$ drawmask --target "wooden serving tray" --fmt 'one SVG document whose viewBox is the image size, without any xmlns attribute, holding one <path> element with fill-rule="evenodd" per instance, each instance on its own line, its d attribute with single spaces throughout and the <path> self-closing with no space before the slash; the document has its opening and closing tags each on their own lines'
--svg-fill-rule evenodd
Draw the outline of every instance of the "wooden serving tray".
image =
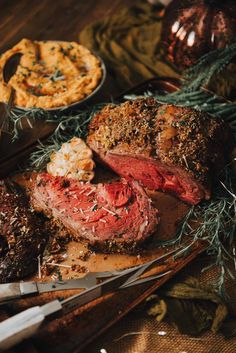
<svg viewBox="0 0 236 353">
<path fill-rule="evenodd" d="M 54 319 L 43 326 L 37 335 L 30 339 L 19 345 L 9 352 L 20 353 L 75 353 L 80 352 L 91 342 L 97 337 L 108 329 L 144 300 L 151 294 L 172 277 L 204 250 L 206 245 L 204 243 L 196 242 L 186 256 L 175 261 L 171 258 L 159 267 L 159 271 L 172 270 L 172 272 L 161 279 L 152 283 L 148 283 L 124 290 L 116 292 L 94 301 L 89 304 L 84 306 L 61 318 Z M 57 293 L 44 294 L 40 296 L 16 301 L 14 303 L 4 307 L 0 312 L 1 319 L 5 319 L 10 316 L 30 307 L 36 305 L 41 305 L 58 297 L 65 298 L 78 292 L 70 290 Z"/>
<path fill-rule="evenodd" d="M 172 256 L 156 268 L 156 273 L 171 270 L 169 274 L 158 281 L 148 283 L 114 293 L 91 303 L 61 318 L 55 319 L 42 327 L 41 331 L 29 341 L 20 345 L 14 351 L 20 353 L 30 352 L 47 353 L 62 353 L 79 352 L 96 337 L 116 322 L 191 261 L 207 247 L 205 243 L 195 242 L 185 256 L 174 260 Z M 172 239 L 176 231 L 177 226 L 190 207 L 173 197 L 159 192 L 149 192 L 149 195 L 160 212 L 161 222 L 149 245 L 139 253 L 131 255 L 111 254 L 104 254 L 98 253 L 94 254 L 84 261 L 77 255 L 86 250 L 86 245 L 79 242 L 70 242 L 67 250 L 68 258 L 63 264 L 71 265 L 75 264 L 86 267 L 88 271 L 100 271 L 126 268 L 146 262 L 161 255 L 166 251 L 171 250 L 171 246 L 167 246 L 163 249 L 159 244 Z M 25 131 L 20 141 L 14 144 L 10 145 L 2 159 L 2 166 L 6 169 L 2 170 L 2 175 L 6 175 L 22 157 L 35 147 L 37 139 L 46 139 L 54 130 L 56 126 L 38 122 L 37 128 Z M 12 315 L 31 306 L 43 304 L 58 297 L 67 297 L 79 291 L 71 290 L 44 294 L 37 297 L 33 297 L 16 301 L 0 309 L 0 320 Z M 162 93 L 175 91 L 178 87 L 176 80 L 159 78 L 150 80 L 125 93 L 140 94 L 148 90 Z M 112 177 L 111 173 L 100 166 L 96 172 L 96 182 L 108 180 Z M 62 278 L 81 277 L 82 273 L 76 273 L 62 269 Z M 22 185 L 30 188 L 30 180 L 22 174 L 15 179 Z M 184 242 L 191 242 L 191 239 L 183 239 Z M 30 279 L 38 280 L 37 275 Z M 123 94 L 118 100 L 122 100 Z M 51 280 L 49 277 L 44 280 Z"/>
<path fill-rule="evenodd" d="M 199 253 L 205 249 L 205 245 L 197 242 L 186 257 L 175 261 L 171 259 L 164 265 L 160 266 L 160 271 L 172 269 L 172 273 L 153 283 L 148 283 L 114 293 L 91 303 L 59 319 L 55 319 L 44 326 L 38 334 L 31 339 L 27 344 L 23 344 L 18 347 L 16 353 L 26 353 L 26 347 L 33 346 L 28 352 L 49 353 L 75 353 L 80 352 L 92 341 L 108 329 L 144 300 L 157 289 L 166 282 L 196 257 Z M 24 306 L 18 302 L 11 307 L 10 311 L 18 312 L 23 309 L 55 298 L 55 294 L 51 294 L 37 300 L 33 299 L 24 300 Z M 59 295 L 65 297 L 75 294 L 75 291 L 70 291 L 70 293 L 62 293 Z"/>
</svg>

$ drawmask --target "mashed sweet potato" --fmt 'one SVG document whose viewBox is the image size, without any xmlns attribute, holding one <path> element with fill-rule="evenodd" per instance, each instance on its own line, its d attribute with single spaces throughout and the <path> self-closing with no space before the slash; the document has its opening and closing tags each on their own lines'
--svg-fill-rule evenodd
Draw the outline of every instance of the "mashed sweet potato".
<svg viewBox="0 0 236 353">
<path fill-rule="evenodd" d="M 102 72 L 100 61 L 87 49 L 83 46 L 75 42 L 43 41 L 33 41 L 26 39 L 22 39 L 19 43 L 2 55 L 0 59 L 0 101 L 7 102 L 10 94 L 11 86 L 16 90 L 14 105 L 29 108 L 34 107 L 38 107 L 46 109 L 66 106 L 75 102 L 78 102 L 93 92 L 101 80 Z M 23 53 L 19 65 L 15 74 L 7 85 L 3 79 L 3 68 L 6 62 L 11 56 L 18 52 Z"/>
</svg>

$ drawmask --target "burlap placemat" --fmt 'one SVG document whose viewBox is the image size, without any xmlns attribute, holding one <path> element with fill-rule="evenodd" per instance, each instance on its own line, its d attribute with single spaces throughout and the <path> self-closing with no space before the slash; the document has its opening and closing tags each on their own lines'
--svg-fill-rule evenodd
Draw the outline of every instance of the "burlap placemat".
<svg viewBox="0 0 236 353">
<path fill-rule="evenodd" d="M 84 350 L 84 353 L 106 353 L 158 353 L 185 353 L 236 353 L 236 338 L 226 339 L 221 333 L 215 334 L 208 331 L 198 337 L 191 337 L 187 335 L 181 335 L 172 323 L 164 322 L 158 323 L 154 318 L 150 317 L 142 310 L 137 310 L 132 312 L 92 344 Z M 186 276 L 191 275 L 199 279 L 201 283 L 205 283 L 214 284 L 217 277 L 217 269 L 213 268 L 201 274 L 201 270 L 209 263 L 209 258 L 201 256 L 183 270 L 176 278 L 181 282 Z M 229 302 L 233 312 L 236 316 L 236 283 L 232 279 L 226 278 L 226 288 Z"/>
</svg>

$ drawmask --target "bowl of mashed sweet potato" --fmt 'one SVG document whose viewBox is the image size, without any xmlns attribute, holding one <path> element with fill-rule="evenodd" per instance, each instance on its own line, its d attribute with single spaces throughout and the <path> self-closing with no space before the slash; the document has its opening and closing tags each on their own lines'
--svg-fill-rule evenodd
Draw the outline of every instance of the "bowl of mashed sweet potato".
<svg viewBox="0 0 236 353">
<path fill-rule="evenodd" d="M 14 106 L 24 109 L 37 108 L 41 108 L 47 110 L 56 110 L 76 105 L 85 101 L 97 92 L 101 87 L 104 81 L 106 73 L 103 61 L 83 46 L 75 42 L 53 41 L 34 41 L 26 39 L 22 39 L 19 43 L 4 53 L 0 58 L 0 101 L 7 103 L 10 95 L 12 86 L 15 91 L 14 102 Z M 3 69 L 5 64 L 10 57 L 17 53 L 23 53 L 15 74 L 11 78 L 9 82 L 5 83 L 3 77 Z"/>
</svg>

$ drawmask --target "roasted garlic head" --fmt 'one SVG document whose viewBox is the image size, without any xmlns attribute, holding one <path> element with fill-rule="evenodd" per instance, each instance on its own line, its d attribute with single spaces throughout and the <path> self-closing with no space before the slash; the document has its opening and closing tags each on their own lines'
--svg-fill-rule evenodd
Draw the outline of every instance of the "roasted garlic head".
<svg viewBox="0 0 236 353">
<path fill-rule="evenodd" d="M 92 158 L 93 156 L 92 151 L 86 144 L 82 139 L 75 137 L 69 141 L 62 144 L 61 148 L 57 151 L 53 152 L 50 157 L 50 161 L 47 165 L 47 172 L 54 176 L 65 176 L 69 178 L 77 179 L 81 181 L 89 181 L 93 179 L 94 175 L 94 170 L 95 164 Z"/>
</svg>

